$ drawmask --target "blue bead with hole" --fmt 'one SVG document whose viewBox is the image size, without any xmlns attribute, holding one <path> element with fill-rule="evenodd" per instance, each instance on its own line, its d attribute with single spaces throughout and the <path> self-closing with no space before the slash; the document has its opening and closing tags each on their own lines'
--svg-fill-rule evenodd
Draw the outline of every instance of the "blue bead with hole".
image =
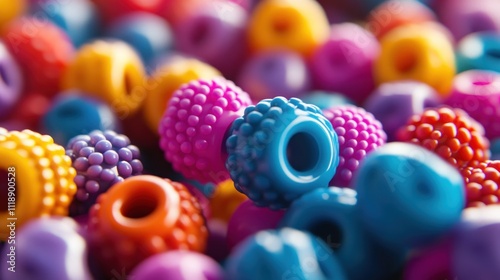
<svg viewBox="0 0 500 280">
<path fill-rule="evenodd" d="M 456 50 L 456 56 L 458 71 L 461 72 L 473 69 L 487 70 L 500 72 L 500 34 L 495 32 L 481 32 L 479 33 L 473 33 L 463 38 L 458 44 Z"/>
</svg>

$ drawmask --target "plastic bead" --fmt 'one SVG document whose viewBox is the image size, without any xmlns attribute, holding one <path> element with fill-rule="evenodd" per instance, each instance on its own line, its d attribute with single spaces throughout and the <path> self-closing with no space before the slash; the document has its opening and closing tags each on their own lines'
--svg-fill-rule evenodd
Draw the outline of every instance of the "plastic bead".
<svg viewBox="0 0 500 280">
<path fill-rule="evenodd" d="M 153 64 L 154 60 L 172 49 L 173 45 L 173 34 L 170 26 L 163 18 L 149 13 L 141 12 L 134 13 L 131 13 L 117 19 L 108 27 L 107 32 L 108 36 L 121 40 L 131 45 L 137 51 L 145 65 L 150 66 Z"/>
<path fill-rule="evenodd" d="M 381 84 L 377 89 L 366 101 L 364 105 L 365 109 L 374 115 L 376 119 L 382 123 L 383 128 L 387 135 L 389 141 L 393 141 L 396 137 L 397 131 L 406 124 L 412 115 L 422 114 L 426 108 L 436 107 L 441 103 L 441 99 L 435 90 L 424 83 L 412 81 L 399 81 Z"/>
<path fill-rule="evenodd" d="M 339 164 L 334 177 L 330 182 L 330 186 L 345 187 L 351 187 L 351 183 L 353 176 L 362 160 L 371 152 L 386 143 L 387 137 L 380 122 L 374 118 L 372 114 L 359 107 L 353 106 L 340 106 L 329 109 L 323 110 L 323 114 L 330 122 L 334 128 L 338 137 L 339 145 Z"/>
<path fill-rule="evenodd" d="M 211 66 L 195 59 L 191 59 L 179 58 L 159 67 L 148 80 L 148 93 L 144 105 L 144 117 L 151 130 L 157 134 L 160 121 L 167 107 L 168 102 L 176 90 L 182 85 L 198 79 L 210 79 L 221 76 L 220 72 Z"/>
<path fill-rule="evenodd" d="M 311 59 L 311 70 L 314 81 L 318 88 L 325 90 L 339 92 L 345 95 L 357 103 L 361 103 L 375 88 L 375 84 L 373 74 L 373 65 L 380 52 L 380 47 L 376 38 L 361 27 L 352 23 L 345 23 L 341 24 L 332 25 L 330 32 L 330 36 L 327 41 L 316 49 Z"/>
<path fill-rule="evenodd" d="M 447 99 L 445 103 L 456 108 L 460 108 L 470 115 L 474 120 L 479 122 L 484 128 L 485 134 L 489 139 L 500 137 L 500 122 L 497 121 L 500 117 L 500 73 L 487 71 L 471 70 L 457 75 L 454 80 L 453 91 Z"/>
<path fill-rule="evenodd" d="M 453 109 L 445 107 L 434 109 L 427 109 L 421 114 L 412 116 L 405 127 L 403 127 L 398 131 L 397 138 L 400 141 L 410 142 L 421 146 L 435 153 L 448 162 L 458 168 L 463 168 L 469 166 L 474 166 L 481 162 L 486 161 L 489 157 L 489 142 L 484 136 L 484 131 L 482 126 L 460 109 Z"/>
<path fill-rule="evenodd" d="M 5 120 L 2 120 L 0 125 L 11 130 L 21 130 L 28 129 L 36 131 L 40 128 L 40 122 L 42 118 L 46 113 L 49 109 L 51 105 L 51 99 L 45 95 L 37 92 L 28 92 L 22 94 L 20 99 L 11 111 L 11 115 L 10 113 Z"/>
<path fill-rule="evenodd" d="M 79 234 L 77 224 L 69 218 L 43 218 L 29 221 L 18 233 L 13 240 L 16 242 L 4 247 L 2 255 L 1 275 L 3 279 L 31 279 L 36 280 L 49 279 L 70 280 L 77 279 L 88 280 L 93 279 L 89 271 L 87 263 L 87 247 L 84 238 Z M 11 258 L 9 254 L 13 255 L 14 261 L 10 262 Z M 12 245 L 16 250 L 10 251 Z"/>
<path fill-rule="evenodd" d="M 301 56 L 293 52 L 280 50 L 282 51 L 267 51 L 256 55 L 244 64 L 238 79 L 238 83 L 244 90 L 248 92 L 253 100 L 259 101 L 266 98 L 273 98 L 277 96 L 283 96 L 287 98 L 297 97 L 301 97 L 304 93 L 310 89 L 310 75 L 306 63 Z"/>
<path fill-rule="evenodd" d="M 232 122 L 243 113 L 244 108 L 251 103 L 248 94 L 229 81 L 220 78 L 211 80 L 197 80 L 184 85 L 175 92 L 169 103 L 159 127 L 160 145 L 165 154 L 165 158 L 172 164 L 175 169 L 189 179 L 195 179 L 202 183 L 212 182 L 219 183 L 229 178 L 228 172 L 225 168 L 225 155 L 224 144 Z"/>
<path fill-rule="evenodd" d="M 20 98 L 23 83 L 23 79 L 18 65 L 14 58 L 6 48 L 3 42 L 0 40 L 0 119 L 1 119 L 11 112 L 11 111 Z"/>
<path fill-rule="evenodd" d="M 343 280 L 347 279 L 335 256 L 324 242 L 307 233 L 289 228 L 285 228 L 277 231 L 262 231 L 243 242 L 231 255 L 226 266 L 227 279 L 242 280 L 260 279 L 262 280 L 285 279 L 310 279 L 325 280 L 330 279 Z"/>
<path fill-rule="evenodd" d="M 194 279 L 205 280 L 224 280 L 224 272 L 218 263 L 206 256 L 199 253 L 184 251 L 172 251 L 165 253 L 159 254 L 151 257 L 142 262 L 131 274 L 131 278 L 138 280 L 148 280 L 152 279 L 163 280 L 190 280 Z"/>
<path fill-rule="evenodd" d="M 500 183 L 500 161 L 487 161 L 481 163 L 475 167 L 470 167 L 466 168 L 461 171 L 463 177 L 464 177 L 466 186 L 465 187 L 467 202 L 467 207 L 481 207 L 492 204 L 500 204 L 500 191 L 498 186 Z"/>
<path fill-rule="evenodd" d="M 465 37 L 458 43 L 456 53 L 457 65 L 459 72 L 475 69 L 487 70 L 500 72 L 500 68 L 499 64 L 500 58 L 500 34 L 493 32 L 480 32 L 471 34 Z"/>
<path fill-rule="evenodd" d="M 25 17 L 17 20 L 10 24 L 6 31 L 4 41 L 10 51 L 18 63 L 26 79 L 24 86 L 25 91 L 35 91 L 49 96 L 53 96 L 60 91 L 60 81 L 63 74 L 74 55 L 74 49 L 66 34 L 59 28 L 49 21 L 42 21 L 38 19 L 30 17 Z"/>
<path fill-rule="evenodd" d="M 338 106 L 349 105 L 354 105 L 354 102 L 343 95 L 339 93 L 319 91 L 313 91 L 307 93 L 301 98 L 303 102 L 315 105 L 322 110 L 325 109 L 334 107 Z"/>
<path fill-rule="evenodd" d="M 246 44 L 245 37 L 248 18 L 248 14 L 243 8 L 236 4 L 229 1 L 207 1 L 194 11 L 185 19 L 179 23 L 176 29 L 176 45 L 178 50 L 189 55 L 196 57 L 220 70 L 227 77 L 232 77 L 234 72 L 239 68 L 246 52 Z"/>
<path fill-rule="evenodd" d="M 310 56 L 315 48 L 324 42 L 328 36 L 329 25 L 325 14 L 322 8 L 316 1 L 310 0 L 273 0 L 259 2 L 251 17 L 248 28 L 248 39 L 251 49 L 257 52 L 260 52 L 267 49 L 282 48 L 294 51 L 305 56 Z"/>
<path fill-rule="evenodd" d="M 66 154 L 72 159 L 72 166 L 76 169 L 77 174 L 74 180 L 78 188 L 73 202 L 70 208 L 70 214 L 74 216 L 86 214 L 94 203 L 99 195 L 105 192 L 112 186 L 120 182 L 129 177 L 141 174 L 143 167 L 140 157 L 139 149 L 135 146 L 131 145 L 129 140 L 126 136 L 117 134 L 112 131 L 108 131 L 102 132 L 97 130 L 85 135 L 79 135 L 71 139 L 67 145 Z"/>
<path fill-rule="evenodd" d="M 104 21 L 108 23 L 113 21 L 122 16 L 135 12 L 143 12 L 155 14 L 162 14 L 166 6 L 169 2 L 180 2 L 175 0 L 156 0 L 152 1 L 132 0 L 92 0 L 98 8 L 101 16 Z"/>
<path fill-rule="evenodd" d="M 210 206 L 213 219 L 219 219 L 223 221 L 228 222 L 230 218 L 241 203 L 248 199 L 244 194 L 237 191 L 232 180 L 229 179 L 218 184 L 213 194 L 210 198 Z"/>
<path fill-rule="evenodd" d="M 491 159 L 494 160 L 500 160 L 500 138 L 495 138 L 497 139 L 492 140 L 490 149 L 491 151 Z"/>
<path fill-rule="evenodd" d="M 94 130 L 108 130 L 119 131 L 119 123 L 113 111 L 105 104 L 98 100 L 82 96 L 77 91 L 70 94 L 63 94 L 56 99 L 49 110 L 44 116 L 42 120 L 42 130 L 53 137 L 55 142 L 65 146 L 71 138 L 81 134 L 86 134 Z"/>
<path fill-rule="evenodd" d="M 71 159 L 64 155 L 64 148 L 54 143 L 52 138 L 47 135 L 41 135 L 28 129 L 21 132 L 12 131 L 0 137 L 0 172 L 7 173 L 15 173 L 16 183 L 16 203 L 15 212 L 17 220 L 16 225 L 17 230 L 25 223 L 32 219 L 52 215 L 67 215 L 68 207 L 71 202 L 76 189 L 73 179 L 77 173 L 71 166 Z M 0 232 L 0 240 L 6 240 L 9 234 L 9 227 L 1 227 Z M 8 207 L 0 212 L 0 217 L 7 222 L 9 215 Z M 7 189 L 7 177 L 3 186 Z"/>
<path fill-rule="evenodd" d="M 394 29 L 385 35 L 381 41 L 381 53 L 375 64 L 375 74 L 376 80 L 379 84 L 392 81 L 403 80 L 416 80 L 426 83 L 435 88 L 437 92 L 444 96 L 448 95 L 450 91 L 455 73 L 455 61 L 453 47 L 446 34 L 433 25 L 427 24 L 419 25 L 405 25 Z"/>
<path fill-rule="evenodd" d="M 464 184 L 460 173 L 452 166 L 435 154 L 423 148 L 413 144 L 393 142 L 385 145 L 368 155 L 362 162 L 355 176 L 355 188 L 358 193 L 358 200 L 359 212 L 367 230 L 384 245 L 395 250 L 402 250 L 430 244 L 452 229 L 459 221 L 461 212 L 465 205 Z"/>
<path fill-rule="evenodd" d="M 141 175 L 129 178 L 115 185 L 99 197 L 98 202 L 91 208 L 88 232 L 92 256 L 98 260 L 103 269 L 109 273 L 113 270 L 129 273 L 135 266 L 145 259 L 155 254 L 172 250 L 184 250 L 203 251 L 205 246 L 207 232 L 199 205 L 196 200 L 183 185 L 164 179 L 149 175 Z"/>
<path fill-rule="evenodd" d="M 404 280 L 417 280 L 446 279 L 457 279 L 452 277 L 451 266 L 452 242 L 447 240 L 417 253 L 410 258 L 405 266 L 404 275 Z"/>
<path fill-rule="evenodd" d="M 3 7 L 0 11 L 0 34 L 1 34 L 5 27 L 13 20 L 24 12 L 27 6 L 26 0 L 20 0 L 16 1 L 8 0 L 0 0 L 0 7 Z"/>
<path fill-rule="evenodd" d="M 228 224 L 227 235 L 227 242 L 231 250 L 244 240 L 262 230 L 276 229 L 285 211 L 277 211 L 269 210 L 268 208 L 258 207 L 250 200 L 247 200 L 241 203 L 232 216 Z"/>
</svg>

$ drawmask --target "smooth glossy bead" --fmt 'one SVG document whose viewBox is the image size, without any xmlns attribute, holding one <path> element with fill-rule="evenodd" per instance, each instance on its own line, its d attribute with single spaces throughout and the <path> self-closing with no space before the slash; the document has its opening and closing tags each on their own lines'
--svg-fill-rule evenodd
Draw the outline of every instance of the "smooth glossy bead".
<svg viewBox="0 0 500 280">
<path fill-rule="evenodd" d="M 315 105 L 321 109 L 334 108 L 332 107 L 347 105 L 354 105 L 354 102 L 341 93 L 330 92 L 324 91 L 312 91 L 305 94 L 301 98 L 303 102 Z"/>
<path fill-rule="evenodd" d="M 259 101 L 263 99 L 281 96 L 288 98 L 296 97 L 300 97 L 311 88 L 310 76 L 308 68 L 304 59 L 296 53 L 288 51 L 278 51 L 268 51 L 257 54 L 243 65 L 238 81 L 238 85 L 248 92 L 254 101 Z"/>
<path fill-rule="evenodd" d="M 456 279 L 452 274 L 451 261 L 453 245 L 450 240 L 445 240 L 445 241 L 431 246 L 415 253 L 406 263 L 404 271 L 404 280 L 422 280 L 445 279 Z"/>
<path fill-rule="evenodd" d="M 15 59 L 8 50 L 2 41 L 0 41 L 0 120 L 11 112 L 15 105 L 19 100 L 21 96 L 21 92 L 23 85 L 23 78 L 21 74 L 21 71 Z"/>
<path fill-rule="evenodd" d="M 456 54 L 458 71 L 461 72 L 473 69 L 489 70 L 492 71 L 500 72 L 500 33 L 494 32 L 479 32 L 465 36 L 458 44 L 456 50 Z"/>
<path fill-rule="evenodd" d="M 217 185 L 214 192 L 210 197 L 210 206 L 213 219 L 218 219 L 223 221 L 228 222 L 233 214 L 242 202 L 248 199 L 245 195 L 237 191 L 232 180 L 228 179 L 228 180 L 222 182 Z"/>
<path fill-rule="evenodd" d="M 375 61 L 379 55 L 380 49 L 379 43 L 375 37 L 358 25 L 351 23 L 333 24 L 330 30 L 330 36 L 327 41 L 317 48 L 314 52 L 311 59 L 311 73 L 316 86 L 320 89 L 342 93 L 354 101 L 358 103 L 362 102 L 375 88 L 375 84 L 373 74 L 373 66 Z"/>
<path fill-rule="evenodd" d="M 28 6 L 25 0 L 11 1 L 13 0 L 0 0 L 0 7 L 2 7 L 2 9 L 0 9 L 0 34 L 1 34 L 9 23 L 24 12 Z"/>
<path fill-rule="evenodd" d="M 422 24 L 418 25 L 404 25 L 392 30 L 383 37 L 381 41 L 381 53 L 375 64 L 374 68 L 376 80 L 379 84 L 392 81 L 403 80 L 417 80 L 428 84 L 443 96 L 447 96 L 451 90 L 453 78 L 455 74 L 455 61 L 453 47 L 447 35 L 433 25 L 429 24 Z"/>
<path fill-rule="evenodd" d="M 461 211 L 465 205 L 464 182 L 459 172 L 451 165 L 433 153 L 419 146 L 405 143 L 394 142 L 385 145 L 367 156 L 361 163 L 355 178 L 355 188 L 358 193 L 358 205 L 361 217 L 367 230 L 384 245 L 397 250 L 409 249 L 430 244 L 451 230 L 459 222 Z"/>
<path fill-rule="evenodd" d="M 382 124 L 383 128 L 387 135 L 389 141 L 393 141 L 396 137 L 397 131 L 406 124 L 412 115 L 423 113 L 424 109 L 431 107 L 436 107 L 441 103 L 441 99 L 435 90 L 426 84 L 414 81 L 398 81 L 381 84 L 375 91 L 365 102 L 364 107 L 367 111 L 373 114 Z"/>
<path fill-rule="evenodd" d="M 254 10 L 249 23 L 248 39 L 251 49 L 256 52 L 260 52 L 268 49 L 281 48 L 287 49 L 298 53 L 305 56 L 310 56 L 316 47 L 320 45 L 327 39 L 329 27 L 326 16 L 322 8 L 316 1 L 310 0 L 274 0 L 270 1 L 261 1 Z"/>
</svg>

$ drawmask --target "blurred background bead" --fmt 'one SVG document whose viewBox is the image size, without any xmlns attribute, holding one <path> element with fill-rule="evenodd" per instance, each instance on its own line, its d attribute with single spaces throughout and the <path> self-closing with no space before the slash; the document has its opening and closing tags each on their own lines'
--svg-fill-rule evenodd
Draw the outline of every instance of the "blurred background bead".
<svg viewBox="0 0 500 280">
<path fill-rule="evenodd" d="M 444 279 L 455 279 L 452 274 L 451 261 L 453 246 L 451 240 L 447 240 L 431 245 L 431 246 L 418 251 L 413 254 L 406 263 L 404 273 L 404 280 L 421 280 Z"/>
<path fill-rule="evenodd" d="M 499 188 L 500 180 L 500 161 L 496 160 L 491 161 L 486 161 L 481 163 L 474 167 L 464 168 L 461 172 L 465 181 L 466 203 L 466 207 L 484 207 L 485 205 L 498 204 L 500 203 L 500 192 Z"/>
<path fill-rule="evenodd" d="M 236 209 L 246 200 L 249 199 L 245 195 L 237 191 L 232 180 L 229 179 L 217 184 L 213 194 L 210 197 L 210 204 L 212 216 L 215 219 L 219 219 L 223 221 L 228 222 Z"/>
<path fill-rule="evenodd" d="M 0 121 L 0 125 L 12 130 L 20 130 L 29 129 L 35 131 L 39 130 L 42 117 L 49 109 L 51 105 L 51 99 L 45 95 L 38 92 L 25 92 L 12 110 L 12 112 L 5 118 Z"/>
<path fill-rule="evenodd" d="M 18 0 L 14 1 L 10 0 L 0 0 L 0 7 L 2 7 L 2 9 L 0 9 L 0 34 L 2 34 L 7 25 L 13 20 L 24 13 L 25 12 L 28 5 L 27 0 Z"/>
<path fill-rule="evenodd" d="M 494 160 L 500 160 L 500 138 L 496 138 L 491 141 L 491 147 L 490 145 L 491 153 L 491 159 Z"/>
<path fill-rule="evenodd" d="M 303 96 L 310 88 L 310 74 L 304 59 L 296 53 L 288 51 L 267 51 L 255 55 L 246 62 L 242 67 L 238 80 L 238 85 L 248 92 L 253 100 L 257 102 L 263 99 L 281 96 L 288 98 Z"/>
<path fill-rule="evenodd" d="M 351 23 L 333 24 L 330 30 L 330 36 L 326 42 L 321 45 L 315 50 L 311 59 L 311 68 L 312 76 L 317 87 L 324 90 L 339 92 L 356 102 L 361 103 L 375 88 L 373 73 L 373 65 L 380 52 L 380 47 L 378 42 L 375 37 L 358 25 Z"/>
<path fill-rule="evenodd" d="M 500 72 L 500 68 L 499 64 L 500 60 L 500 31 L 498 32 L 481 32 L 469 34 L 459 42 L 456 48 L 456 53 L 458 72 L 461 72 L 473 69 L 489 70 L 492 71 Z"/>
<path fill-rule="evenodd" d="M 219 262 L 222 262 L 226 259 L 230 252 L 227 240 L 227 222 L 217 219 L 211 219 L 207 221 L 208 233 L 207 246 L 204 253 L 208 256 Z"/>
<path fill-rule="evenodd" d="M 304 94 L 301 98 L 303 102 L 315 105 L 321 109 L 334 108 L 332 107 L 347 105 L 354 105 L 354 102 L 341 93 L 322 91 L 316 90 L 318 91 L 311 91 Z"/>
<path fill-rule="evenodd" d="M 21 92 L 23 85 L 23 79 L 20 68 L 14 58 L 8 50 L 3 42 L 0 39 L 0 119 L 4 118 L 7 115 L 11 112 L 13 108 L 19 100 L 21 96 Z"/>
<path fill-rule="evenodd" d="M 407 123 L 411 116 L 423 113 L 425 108 L 436 107 L 441 103 L 441 99 L 435 90 L 426 84 L 414 81 L 397 81 L 381 84 L 371 96 L 365 101 L 364 108 L 374 115 L 376 119 L 380 121 L 389 141 L 393 141 L 396 137 L 396 132 Z"/>
<path fill-rule="evenodd" d="M 183 182 L 183 184 L 188 190 L 196 199 L 202 211 L 203 217 L 207 220 L 211 218 L 211 212 L 210 203 L 207 197 L 199 190 L 194 186 Z"/>
<path fill-rule="evenodd" d="M 172 2 L 179 2 L 175 0 L 155 0 L 151 1 L 133 0 L 92 0 L 98 8 L 100 14 L 104 23 L 107 24 L 123 16 L 136 12 L 143 12 L 155 14 L 162 14 L 164 8 L 167 3 Z"/>
</svg>

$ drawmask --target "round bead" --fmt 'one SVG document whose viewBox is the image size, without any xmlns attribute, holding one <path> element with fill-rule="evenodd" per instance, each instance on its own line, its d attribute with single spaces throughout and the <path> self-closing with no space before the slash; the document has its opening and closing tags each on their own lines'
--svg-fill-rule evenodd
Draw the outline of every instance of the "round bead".
<svg viewBox="0 0 500 280">
<path fill-rule="evenodd" d="M 217 183 L 230 178 L 225 166 L 225 154 L 224 145 L 227 132 L 231 125 L 232 121 L 242 114 L 245 107 L 251 103 L 248 94 L 232 83 L 221 78 L 210 80 L 196 80 L 184 85 L 175 92 L 169 103 L 159 127 L 160 145 L 164 152 L 167 160 L 172 163 L 173 167 L 188 179 L 194 179 L 202 183 L 212 182 Z M 194 124 L 190 120 L 194 115 L 199 121 Z"/>
<path fill-rule="evenodd" d="M 389 248 L 400 251 L 430 244 L 452 229 L 460 219 L 460 215 L 465 204 L 464 185 L 463 180 L 456 168 L 428 150 L 413 144 L 393 142 L 385 145 L 370 154 L 362 161 L 355 178 L 355 188 L 358 193 L 358 204 L 360 216 L 367 230 L 380 242 Z"/>
<path fill-rule="evenodd" d="M 237 191 L 232 180 L 229 179 L 218 184 L 214 192 L 210 197 L 210 207 L 213 219 L 218 219 L 223 221 L 228 222 L 236 210 L 247 198 L 245 195 Z"/>
<path fill-rule="evenodd" d="M 500 58 L 500 35 L 495 32 L 479 32 L 468 35 L 461 40 L 456 47 L 456 55 L 458 71 L 461 72 L 473 69 L 489 70 L 492 71 L 500 72 L 500 68 L 499 64 Z"/>
<path fill-rule="evenodd" d="M 325 188 L 334 175 L 339 161 L 339 145 L 337 136 L 331 125 L 316 106 L 304 103 L 298 99 L 294 98 L 288 100 L 282 97 L 277 97 L 273 99 L 266 99 L 255 105 L 247 107 L 243 116 L 235 120 L 231 128 L 232 134 L 227 140 L 226 145 L 228 152 L 228 157 L 226 165 L 237 189 L 245 194 L 259 206 L 265 206 L 275 209 L 286 208 L 295 199 L 308 192 L 318 188 Z"/>
<path fill-rule="evenodd" d="M 29 2 L 26 0 L 13 1 L 9 0 L 0 0 L 0 7 L 3 7 L 0 11 L 0 33 L 2 33 L 8 24 L 24 12 L 28 6 L 26 2 Z"/>
<path fill-rule="evenodd" d="M 348 105 L 354 105 L 354 102 L 341 93 L 328 92 L 322 91 L 313 91 L 307 93 L 301 98 L 303 102 L 315 105 L 322 110 L 330 108 L 337 106 Z"/>
<path fill-rule="evenodd" d="M 451 269 L 452 242 L 446 240 L 446 241 L 425 249 L 412 256 L 405 265 L 404 274 L 404 280 L 440 279 L 453 279 Z"/>
<path fill-rule="evenodd" d="M 7 49 L 4 43 L 0 40 L 0 119 L 4 117 L 10 113 L 13 109 L 20 98 L 23 84 L 23 78 L 20 71 L 21 71 L 15 59 Z"/>
<path fill-rule="evenodd" d="M 467 202 L 466 207 L 480 207 L 491 204 L 500 204 L 500 192 L 499 188 L 500 180 L 500 161 L 496 160 L 494 161 L 488 161 L 482 162 L 476 166 L 466 168 L 461 171 L 465 181 L 465 190 Z"/>
<path fill-rule="evenodd" d="M 169 2 L 177 2 L 179 1 L 167 0 L 144 1 L 138 0 L 92 0 L 98 8 L 102 19 L 108 23 L 121 17 L 134 12 L 143 12 L 155 14 L 160 14 L 164 13 L 166 6 Z"/>
</svg>

